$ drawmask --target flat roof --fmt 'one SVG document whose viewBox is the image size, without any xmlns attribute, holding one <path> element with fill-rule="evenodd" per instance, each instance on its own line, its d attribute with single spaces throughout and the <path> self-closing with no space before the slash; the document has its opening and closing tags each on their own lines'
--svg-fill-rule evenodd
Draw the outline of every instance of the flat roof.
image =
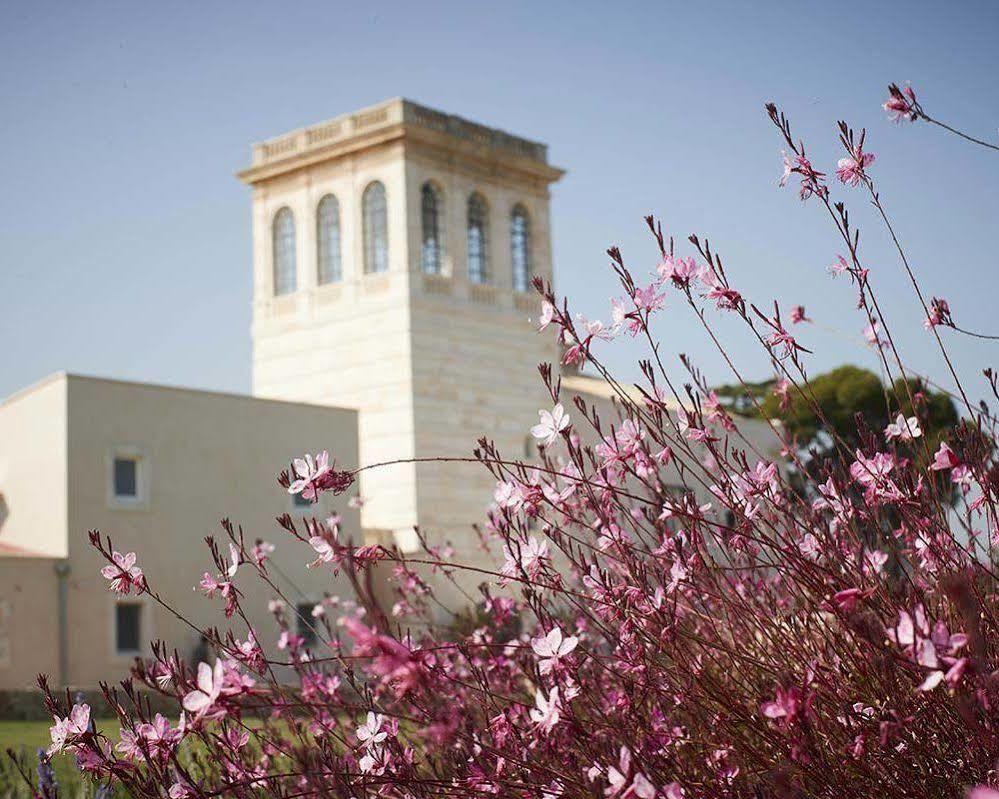
<svg viewBox="0 0 999 799">
<path fill-rule="evenodd" d="M 60 380 L 92 382 L 169 392 L 176 392 L 195 395 L 244 400 L 255 402 L 323 409 L 333 411 L 345 411 L 354 412 L 358 409 L 317 402 L 296 401 L 214 390 L 105 377 L 60 371 L 48 375 L 0 400 L 0 409 L 32 395 L 52 383 Z"/>
<path fill-rule="evenodd" d="M 573 393 L 594 396 L 609 400 L 620 399 L 618 388 L 632 401 L 640 405 L 645 402 L 645 397 L 635 384 L 619 383 L 617 388 L 602 378 L 578 374 L 562 374 L 561 379 L 561 387 Z M 664 404 L 668 409 L 675 410 L 681 407 L 673 398 L 668 398 Z"/>
</svg>

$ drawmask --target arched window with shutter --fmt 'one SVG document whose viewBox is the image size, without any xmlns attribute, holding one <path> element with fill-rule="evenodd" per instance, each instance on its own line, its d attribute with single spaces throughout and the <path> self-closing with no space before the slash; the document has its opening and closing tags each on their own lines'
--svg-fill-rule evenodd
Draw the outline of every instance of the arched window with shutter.
<svg viewBox="0 0 999 799">
<path fill-rule="evenodd" d="M 468 274 L 470 282 L 482 284 L 488 283 L 490 278 L 488 252 L 488 207 L 484 197 L 478 193 L 473 193 L 469 199 L 468 204 L 467 231 L 468 263 Z"/>
<path fill-rule="evenodd" d="M 340 212 L 338 200 L 333 194 L 326 194 L 318 203 L 316 215 L 317 267 L 317 283 L 321 285 L 342 281 Z"/>
<path fill-rule="evenodd" d="M 422 237 L 421 258 L 421 269 L 424 273 L 437 274 L 442 273 L 443 255 L 443 247 L 442 228 L 443 210 L 440 191 L 432 182 L 428 182 L 423 185 L 421 192 Z"/>
<path fill-rule="evenodd" d="M 518 204 L 513 209 L 511 220 L 511 248 L 513 287 L 515 291 L 522 292 L 528 291 L 532 277 L 530 221 L 527 211 L 523 206 Z"/>
<path fill-rule="evenodd" d="M 275 215 L 272 228 L 273 262 L 273 288 L 275 296 L 293 293 L 296 289 L 296 241 L 294 216 L 290 208 L 282 207 Z"/>
<path fill-rule="evenodd" d="M 363 194 L 362 200 L 364 251 L 364 272 L 369 273 L 388 272 L 388 237 L 387 204 L 385 187 L 380 181 L 374 181 L 367 186 Z"/>
</svg>

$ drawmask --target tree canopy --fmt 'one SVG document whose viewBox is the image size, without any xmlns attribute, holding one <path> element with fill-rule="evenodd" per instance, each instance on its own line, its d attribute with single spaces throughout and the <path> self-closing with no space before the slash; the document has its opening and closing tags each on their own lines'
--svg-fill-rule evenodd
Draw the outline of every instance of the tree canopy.
<svg viewBox="0 0 999 799">
<path fill-rule="evenodd" d="M 875 372 L 853 365 L 845 365 L 810 379 L 803 394 L 791 387 L 785 408 L 773 391 L 777 381 L 772 380 L 743 386 L 723 386 L 715 390 L 718 396 L 732 398 L 732 411 L 744 416 L 763 416 L 779 420 L 802 448 L 820 445 L 822 439 L 834 435 L 852 448 L 858 447 L 864 430 L 880 433 L 902 412 L 906 417 L 917 415 L 928 444 L 935 448 L 944 432 L 958 424 L 959 418 L 955 405 L 947 394 L 930 389 L 922 380 L 911 378 L 907 381 L 900 379 L 886 387 Z"/>
</svg>

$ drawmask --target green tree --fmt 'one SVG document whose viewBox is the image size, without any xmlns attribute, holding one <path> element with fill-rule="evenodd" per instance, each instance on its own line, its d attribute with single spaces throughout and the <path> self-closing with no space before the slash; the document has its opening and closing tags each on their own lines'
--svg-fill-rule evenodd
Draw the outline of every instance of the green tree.
<svg viewBox="0 0 999 799">
<path fill-rule="evenodd" d="M 802 394 L 793 387 L 789 391 L 787 408 L 781 408 L 780 400 L 773 392 L 775 381 L 771 380 L 746 386 L 724 386 L 715 390 L 719 396 L 732 398 L 732 411 L 745 416 L 760 416 L 757 403 L 766 417 L 780 420 L 801 449 L 829 450 L 834 437 L 845 443 L 851 450 L 859 446 L 864 428 L 879 436 L 900 412 L 907 417 L 918 416 L 930 453 L 959 421 L 956 406 L 947 394 L 929 389 L 920 379 L 908 379 L 908 391 L 902 378 L 887 388 L 875 372 L 852 365 L 845 365 L 810 379 Z"/>
</svg>

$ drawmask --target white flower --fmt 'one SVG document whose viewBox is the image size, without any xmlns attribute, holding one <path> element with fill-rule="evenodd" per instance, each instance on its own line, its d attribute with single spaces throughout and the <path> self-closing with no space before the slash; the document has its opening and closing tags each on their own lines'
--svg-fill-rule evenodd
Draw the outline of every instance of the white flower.
<svg viewBox="0 0 999 799">
<path fill-rule="evenodd" d="M 501 507 L 509 507 L 515 504 L 519 492 L 515 483 L 508 481 L 499 481 L 494 491 L 494 501 Z"/>
<path fill-rule="evenodd" d="M 221 659 L 215 662 L 214 668 L 202 661 L 198 666 L 197 689 L 186 694 L 183 700 L 183 706 L 185 710 L 200 715 L 204 713 L 213 705 L 220 695 L 224 679 L 224 668 L 223 663 Z"/>
<path fill-rule="evenodd" d="M 291 482 L 287 490 L 289 494 L 301 494 L 305 499 L 314 501 L 318 500 L 317 482 L 327 475 L 331 470 L 329 454 L 326 450 L 316 455 L 314 460 L 311 454 L 306 454 L 304 458 L 298 458 L 293 460 L 293 477 L 298 478 Z"/>
<path fill-rule="evenodd" d="M 506 559 L 501 573 L 508 577 L 515 577 L 519 575 L 521 569 L 534 579 L 539 573 L 544 561 L 548 555 L 548 542 L 539 542 L 536 537 L 531 535 L 526 544 L 519 547 L 519 557 L 509 545 L 504 545 L 503 552 Z"/>
<path fill-rule="evenodd" d="M 531 428 L 531 434 L 546 446 L 550 446 L 556 439 L 559 433 L 566 429 L 570 423 L 570 417 L 565 412 L 563 407 L 560 403 L 555 405 L 551 412 L 544 410 L 539 410 L 540 423 Z"/>
<path fill-rule="evenodd" d="M 537 724 L 540 729 L 546 733 L 551 731 L 560 719 L 561 704 L 559 697 L 559 689 L 556 685 L 549 693 L 547 698 L 541 690 L 537 692 L 535 697 L 536 707 L 530 710 L 530 718 Z"/>
<path fill-rule="evenodd" d="M 539 663 L 539 670 L 542 675 L 548 674 L 561 658 L 572 652 L 577 646 L 578 638 L 574 636 L 564 637 L 561 629 L 557 625 L 545 636 L 536 638 L 530 643 L 534 652 L 541 659 Z"/>
<path fill-rule="evenodd" d="M 820 545 L 818 539 L 811 533 L 806 533 L 798 544 L 799 550 L 805 557 L 813 560 L 817 558 L 820 552 Z"/>
<path fill-rule="evenodd" d="M 634 795 L 640 799 L 654 799 L 656 792 L 655 788 L 645 775 L 640 772 L 635 775 L 632 784 L 632 788 Z"/>
<path fill-rule="evenodd" d="M 233 543 L 229 543 L 230 563 L 226 571 L 227 576 L 230 578 L 234 577 L 240 564 L 240 551 Z"/>
<path fill-rule="evenodd" d="M 311 568 L 321 563 L 329 563 L 335 558 L 335 550 L 334 545 L 325 538 L 321 536 L 314 536 L 309 539 L 310 544 L 318 556 L 315 561 L 306 565 Z"/>
<path fill-rule="evenodd" d="M 885 430 L 885 435 L 888 440 L 896 438 L 903 441 L 916 439 L 922 436 L 922 431 L 917 417 L 913 416 L 906 418 L 900 412 L 896 418 L 895 422 L 888 425 Z"/>
<path fill-rule="evenodd" d="M 366 722 L 357 728 L 356 733 L 357 738 L 364 746 L 368 748 L 376 746 L 386 739 L 387 733 L 380 729 L 384 719 L 383 715 L 368 711 Z"/>
<path fill-rule="evenodd" d="M 365 750 L 365 754 L 361 757 L 358 763 L 361 772 L 367 774 L 379 775 L 385 772 L 387 764 L 387 753 L 384 747 L 374 746 Z"/>
<path fill-rule="evenodd" d="M 553 320 L 555 312 L 555 306 L 546 300 L 542 302 L 542 307 L 541 314 L 539 318 L 539 331 L 544 330 Z"/>
<path fill-rule="evenodd" d="M 888 554 L 879 550 L 870 550 L 865 555 L 865 570 L 871 573 L 877 574 L 881 572 L 888 559 Z"/>
</svg>

